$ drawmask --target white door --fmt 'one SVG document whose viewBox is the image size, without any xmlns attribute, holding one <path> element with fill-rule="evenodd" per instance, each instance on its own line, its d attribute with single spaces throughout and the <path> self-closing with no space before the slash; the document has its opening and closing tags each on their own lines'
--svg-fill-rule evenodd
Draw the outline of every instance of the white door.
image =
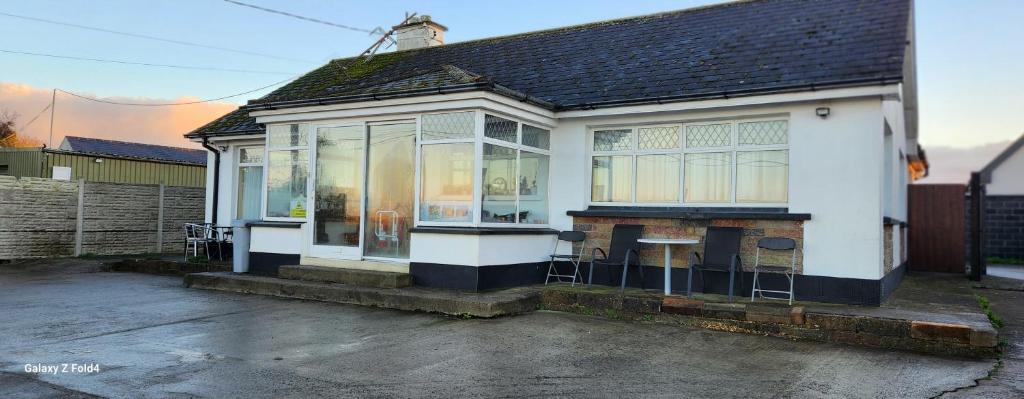
<svg viewBox="0 0 1024 399">
<path fill-rule="evenodd" d="M 361 238 L 363 215 L 361 200 L 364 196 L 364 160 L 366 144 L 366 129 L 364 124 L 318 127 L 315 132 L 314 155 L 314 174 L 310 208 L 312 212 L 312 225 L 310 229 L 310 256 L 322 258 L 347 259 L 359 259 L 361 255 Z"/>
</svg>

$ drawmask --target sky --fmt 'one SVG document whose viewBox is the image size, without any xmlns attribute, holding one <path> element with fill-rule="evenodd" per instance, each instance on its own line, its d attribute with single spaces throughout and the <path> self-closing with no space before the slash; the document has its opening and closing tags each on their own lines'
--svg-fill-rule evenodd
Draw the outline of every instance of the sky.
<svg viewBox="0 0 1024 399">
<path fill-rule="evenodd" d="M 159 104 L 217 98 L 256 89 L 311 70 L 330 59 L 357 55 L 375 40 L 368 33 L 312 23 L 235 5 L 221 0 L 138 1 L 134 0 L 0 0 L 0 37 L 7 39 L 0 42 L 0 107 L 19 113 L 19 124 L 25 124 L 48 105 L 53 88 L 114 101 Z M 1024 0 L 917 0 L 916 23 L 920 112 L 920 141 L 930 156 L 932 175 L 926 182 L 962 181 L 967 171 L 979 168 L 1024 131 L 1024 85 L 1022 40 L 1024 35 Z M 594 0 L 430 1 L 241 0 L 248 3 L 320 19 L 360 29 L 387 28 L 403 19 L 405 11 L 427 14 L 448 27 L 447 43 L 717 3 L 709 0 L 648 1 Z M 54 127 L 54 146 L 65 135 L 80 135 L 179 146 L 191 146 L 181 135 L 271 90 L 267 89 L 217 102 L 175 107 L 131 107 L 94 103 L 58 93 Z M 82 25 L 267 55 L 260 56 L 130 37 L 19 18 L 4 14 Z M 200 70 L 105 63 L 8 53 L 10 51 L 232 70 Z M 49 113 L 45 113 L 24 130 L 29 136 L 47 142 L 49 137 Z"/>
</svg>

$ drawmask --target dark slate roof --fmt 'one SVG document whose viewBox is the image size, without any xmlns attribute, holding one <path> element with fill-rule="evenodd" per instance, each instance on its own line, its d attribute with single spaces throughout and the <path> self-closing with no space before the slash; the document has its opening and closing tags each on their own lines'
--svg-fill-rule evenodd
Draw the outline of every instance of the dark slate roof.
<svg viewBox="0 0 1024 399">
<path fill-rule="evenodd" d="M 990 183 L 992 174 L 999 166 L 1019 150 L 1024 149 L 1024 133 L 1020 137 L 1013 142 L 984 167 L 981 171 L 981 175 L 982 183 Z"/>
<path fill-rule="evenodd" d="M 182 163 L 201 165 L 205 165 L 207 160 L 206 151 L 201 150 L 146 144 L 91 138 L 68 136 L 64 138 L 66 145 L 61 145 L 62 149 L 74 152 L 95 155 L 101 155 Z"/>
<path fill-rule="evenodd" d="M 368 62 L 358 58 L 336 59 L 263 97 L 249 102 L 250 110 L 380 99 L 392 96 L 433 94 L 462 90 L 491 90 L 557 110 L 586 109 L 596 107 L 816 89 L 820 88 L 901 82 L 911 0 L 752 0 L 445 45 L 435 47 L 378 54 Z M 448 67 L 467 74 L 466 79 L 440 75 Z M 203 127 L 189 135 L 217 134 L 223 131 Z"/>
</svg>

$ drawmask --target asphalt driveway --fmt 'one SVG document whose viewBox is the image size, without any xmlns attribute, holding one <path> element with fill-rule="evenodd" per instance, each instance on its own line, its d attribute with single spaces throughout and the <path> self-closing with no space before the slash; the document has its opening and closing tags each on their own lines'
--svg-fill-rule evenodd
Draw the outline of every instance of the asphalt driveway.
<svg viewBox="0 0 1024 399">
<path fill-rule="evenodd" d="M 186 289 L 179 278 L 136 274 L 95 272 L 88 261 L 63 261 L 41 266 L 15 268 L 0 264 L 0 397 L 100 396 L 109 397 L 294 397 L 323 396 L 398 397 L 507 397 L 542 396 L 609 397 L 633 396 L 700 397 L 928 397 L 974 383 L 991 369 L 995 362 L 937 357 L 651 324 L 619 322 L 584 316 L 543 311 L 511 318 L 467 320 L 436 315 Z M 47 366 L 65 364 L 98 365 L 99 372 L 25 373 L 26 364 Z"/>
</svg>

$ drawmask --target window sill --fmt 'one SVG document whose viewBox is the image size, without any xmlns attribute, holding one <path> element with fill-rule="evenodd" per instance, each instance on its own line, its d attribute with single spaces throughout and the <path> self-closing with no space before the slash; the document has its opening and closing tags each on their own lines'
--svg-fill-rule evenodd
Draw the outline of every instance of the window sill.
<svg viewBox="0 0 1024 399">
<path fill-rule="evenodd" d="M 464 235 L 538 235 L 557 234 L 559 231 L 548 228 L 526 228 L 488 227 L 446 227 L 424 226 L 415 227 L 410 230 L 413 233 L 443 234 Z"/>
<path fill-rule="evenodd" d="M 254 221 L 245 223 L 247 227 L 260 227 L 283 228 L 292 228 L 296 229 L 300 228 L 306 222 L 294 222 L 272 221 Z"/>
<path fill-rule="evenodd" d="M 590 206 L 587 210 L 577 211 L 567 211 L 567 215 L 577 217 L 615 217 L 638 218 L 664 218 L 690 220 L 732 219 L 788 220 L 804 221 L 811 219 L 811 214 L 805 213 L 789 213 L 788 208 L 726 208 L 718 207 L 714 208 L 682 207 L 606 207 Z"/>
</svg>

